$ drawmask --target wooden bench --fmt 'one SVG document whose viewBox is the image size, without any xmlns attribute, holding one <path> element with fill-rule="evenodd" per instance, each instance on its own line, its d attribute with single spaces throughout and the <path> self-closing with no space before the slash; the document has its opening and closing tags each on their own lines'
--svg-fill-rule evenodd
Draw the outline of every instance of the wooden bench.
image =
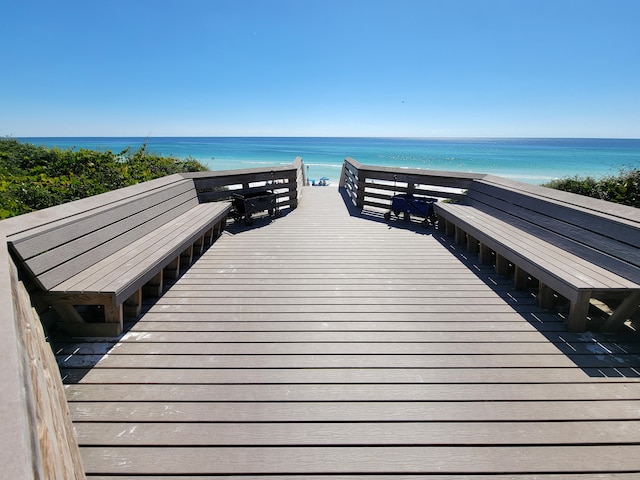
<svg viewBox="0 0 640 480">
<path fill-rule="evenodd" d="M 513 273 L 516 288 L 524 288 L 530 277 L 538 281 L 538 303 L 545 308 L 552 307 L 556 292 L 569 301 L 568 329 L 577 332 L 586 330 L 590 306 L 600 301 L 610 315 L 601 327 L 602 331 L 615 331 L 638 310 L 640 303 L 640 210 L 585 197 L 490 176 L 473 182 L 463 203 L 437 203 L 435 209 L 440 221 L 439 226 L 455 237 L 458 243 L 467 245 L 469 252 L 478 253 L 480 263 L 495 262 L 497 273 L 502 274 Z"/>
<path fill-rule="evenodd" d="M 124 317 L 137 317 L 140 313 L 143 296 L 161 296 L 165 278 L 177 278 L 181 268 L 189 267 L 194 256 L 199 254 L 221 234 L 231 207 L 230 202 L 199 203 L 193 180 L 174 175 L 160 180 L 145 183 L 71 203 L 61 209 L 70 213 L 37 225 L 33 225 L 7 238 L 13 255 L 38 288 L 37 297 L 53 307 L 64 320 L 67 328 L 73 335 L 116 336 L 122 332 Z"/>
</svg>

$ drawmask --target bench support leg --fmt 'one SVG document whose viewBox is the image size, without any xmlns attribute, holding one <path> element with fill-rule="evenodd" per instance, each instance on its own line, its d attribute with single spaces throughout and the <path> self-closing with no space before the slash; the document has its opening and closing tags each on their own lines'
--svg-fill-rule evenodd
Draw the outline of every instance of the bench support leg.
<svg viewBox="0 0 640 480">
<path fill-rule="evenodd" d="M 63 294 L 63 295 L 51 295 L 48 300 L 64 322 L 65 329 L 73 336 L 97 336 L 114 337 L 120 335 L 123 330 L 123 304 L 115 305 L 113 296 L 106 294 Z M 104 323 L 101 315 L 98 321 L 94 321 L 90 318 L 84 318 L 74 307 L 83 305 L 90 306 L 101 306 L 104 318 Z"/>
<path fill-rule="evenodd" d="M 216 227 L 212 226 L 204 235 L 204 244 L 207 246 L 211 246 L 215 240 L 214 235 L 215 237 L 215 231 Z"/>
<path fill-rule="evenodd" d="M 195 241 L 193 246 L 194 250 L 194 255 L 196 256 L 200 256 L 204 252 L 205 244 L 205 236 L 204 234 Z"/>
<path fill-rule="evenodd" d="M 482 264 L 487 265 L 491 263 L 492 261 L 492 250 L 482 243 L 480 243 L 479 246 L 479 262 Z"/>
<path fill-rule="evenodd" d="M 629 294 L 609 317 L 604 324 L 601 329 L 602 332 L 612 333 L 617 331 L 632 314 L 640 308 L 640 291 L 634 291 Z"/>
<path fill-rule="evenodd" d="M 165 266 L 163 275 L 167 278 L 175 279 L 179 278 L 180 270 L 180 256 L 176 256 L 166 267 Z"/>
<path fill-rule="evenodd" d="M 124 309 L 123 313 L 126 318 L 137 318 L 141 314 L 142 300 L 142 290 L 138 289 L 135 293 L 128 298 L 124 303 Z"/>
<path fill-rule="evenodd" d="M 542 282 L 539 282 L 537 299 L 539 307 L 545 309 L 549 309 L 553 308 L 555 298 L 553 289 L 552 289 Z"/>
<path fill-rule="evenodd" d="M 191 245 L 181 253 L 181 264 L 184 268 L 188 268 L 192 263 L 193 259 L 193 245 Z"/>
<path fill-rule="evenodd" d="M 445 220 L 445 231 L 446 235 L 450 236 L 454 236 L 456 230 L 455 225 L 448 220 Z"/>
<path fill-rule="evenodd" d="M 496 273 L 499 275 L 504 276 L 508 276 L 509 274 L 509 261 L 504 257 L 503 256 L 496 253 Z"/>
<path fill-rule="evenodd" d="M 120 328 L 120 332 L 122 330 L 123 322 L 123 305 L 115 305 L 112 303 L 104 305 L 105 311 L 105 323 L 119 324 Z"/>
<path fill-rule="evenodd" d="M 464 245 L 466 242 L 466 235 L 464 231 L 460 228 L 456 226 L 455 229 L 455 240 L 458 245 Z"/>
<path fill-rule="evenodd" d="M 590 302 L 591 292 L 589 291 L 580 291 L 577 300 L 571 302 L 568 323 L 568 328 L 569 332 L 575 332 L 577 333 L 586 331 L 586 324 Z"/>
<path fill-rule="evenodd" d="M 518 266 L 515 266 L 514 279 L 514 288 L 517 290 L 525 290 L 527 287 L 529 278 L 527 272 Z"/>
<path fill-rule="evenodd" d="M 479 245 L 478 240 L 470 235 L 467 234 L 467 250 L 469 254 L 478 254 L 479 250 Z"/>
<path fill-rule="evenodd" d="M 162 294 L 163 288 L 163 270 L 160 270 L 155 276 L 144 285 L 142 290 L 145 297 L 159 298 Z"/>
<path fill-rule="evenodd" d="M 211 243 L 212 244 L 220 237 L 223 231 L 226 227 L 228 218 L 226 215 L 220 222 L 215 225 L 213 229 L 213 233 Z M 294 208 L 296 207 L 291 207 Z"/>
</svg>

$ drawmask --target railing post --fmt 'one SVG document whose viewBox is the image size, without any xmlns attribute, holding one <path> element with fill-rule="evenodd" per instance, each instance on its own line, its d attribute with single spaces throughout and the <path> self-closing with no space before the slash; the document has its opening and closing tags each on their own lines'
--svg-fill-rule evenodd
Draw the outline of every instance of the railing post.
<svg viewBox="0 0 640 480">
<path fill-rule="evenodd" d="M 289 196 L 290 208 L 293 209 L 297 208 L 297 207 L 299 203 L 299 199 L 302 192 L 302 188 L 289 186 L 288 188 L 289 190 L 288 192 Z"/>
<path fill-rule="evenodd" d="M 338 186 L 340 187 L 338 188 L 343 188 L 345 187 L 346 175 L 347 165 L 347 161 L 345 160 L 344 159 L 342 167 Z"/>
<path fill-rule="evenodd" d="M 303 161 L 301 157 L 296 157 L 296 158 L 293 164 L 296 169 L 294 177 L 295 179 L 295 187 L 291 187 L 291 182 L 289 182 L 289 189 L 290 207 L 293 209 L 297 208 L 301 196 L 303 191 L 303 187 L 306 185 L 307 177 L 305 170 L 305 166 Z"/>
<path fill-rule="evenodd" d="M 363 171 L 359 169 L 358 176 L 356 186 L 356 207 L 360 209 L 364 208 L 365 201 L 365 197 L 366 177 Z"/>
</svg>

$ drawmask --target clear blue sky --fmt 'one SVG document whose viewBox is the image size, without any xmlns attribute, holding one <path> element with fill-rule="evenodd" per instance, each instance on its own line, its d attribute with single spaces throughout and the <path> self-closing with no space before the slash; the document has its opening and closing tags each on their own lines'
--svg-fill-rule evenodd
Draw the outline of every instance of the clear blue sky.
<svg viewBox="0 0 640 480">
<path fill-rule="evenodd" d="M 61 1 L 7 0 L 2 5 L 0 97 L 0 136 L 400 136 L 615 137 L 640 138 L 640 0 L 157 0 Z"/>
</svg>

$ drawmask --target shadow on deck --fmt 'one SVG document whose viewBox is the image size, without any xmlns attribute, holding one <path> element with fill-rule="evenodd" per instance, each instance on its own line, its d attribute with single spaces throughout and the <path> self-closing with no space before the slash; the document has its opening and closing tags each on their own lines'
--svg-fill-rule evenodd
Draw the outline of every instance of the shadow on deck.
<svg viewBox="0 0 640 480">
<path fill-rule="evenodd" d="M 566 317 L 568 313 L 568 304 L 564 304 L 559 297 L 555 311 L 542 310 L 532 307 L 532 301 L 535 297 L 536 288 L 535 281 L 527 292 L 519 292 L 508 288 L 509 280 L 496 274 L 494 266 L 480 264 L 477 258 L 471 258 L 464 247 L 457 245 L 452 237 L 447 236 L 432 226 L 424 227 L 419 220 L 408 221 L 393 217 L 391 221 L 385 219 L 383 211 L 356 208 L 344 189 L 340 189 L 341 197 L 350 216 L 377 222 L 396 228 L 411 231 L 417 234 L 432 236 L 454 255 L 463 264 L 507 303 L 526 321 L 544 335 L 546 339 L 591 377 L 623 377 L 636 378 L 640 376 L 640 335 L 629 326 L 624 326 L 618 334 L 598 334 L 589 332 L 580 334 L 571 334 L 566 331 Z M 591 313 L 595 322 L 605 320 L 600 318 L 597 309 L 593 308 Z"/>
</svg>

